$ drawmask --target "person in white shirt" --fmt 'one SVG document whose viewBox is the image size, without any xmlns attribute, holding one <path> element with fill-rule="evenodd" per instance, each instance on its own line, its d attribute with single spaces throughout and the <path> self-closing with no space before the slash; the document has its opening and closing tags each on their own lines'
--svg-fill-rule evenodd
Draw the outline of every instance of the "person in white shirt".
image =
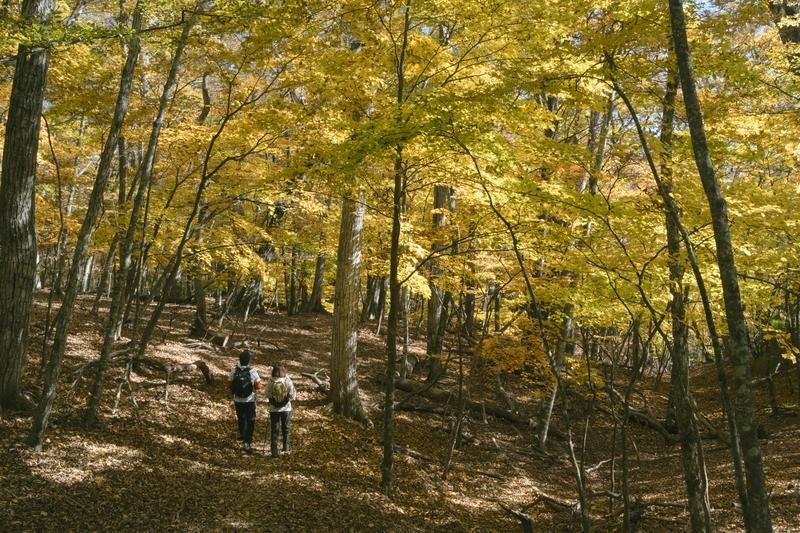
<svg viewBox="0 0 800 533">
<path fill-rule="evenodd" d="M 243 442 L 243 450 L 249 453 L 252 449 L 252 441 L 256 416 L 256 391 L 260 389 L 262 384 L 258 372 L 249 366 L 252 354 L 246 350 L 240 353 L 239 364 L 232 370 L 229 380 L 229 389 L 233 397 L 236 413 L 240 440 Z"/>
<path fill-rule="evenodd" d="M 267 385 L 267 395 L 269 403 L 271 430 L 271 454 L 273 458 L 278 456 L 278 431 L 282 432 L 283 453 L 290 453 L 290 422 L 293 409 L 292 402 L 296 396 L 296 390 L 292 381 L 286 374 L 285 368 L 279 364 L 275 364 L 272 370 L 272 376 Z"/>
</svg>

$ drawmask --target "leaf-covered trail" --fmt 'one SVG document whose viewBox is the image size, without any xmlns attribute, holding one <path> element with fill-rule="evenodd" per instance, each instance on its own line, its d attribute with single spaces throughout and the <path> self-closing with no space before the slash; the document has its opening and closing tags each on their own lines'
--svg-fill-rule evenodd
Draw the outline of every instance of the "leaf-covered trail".
<svg viewBox="0 0 800 533">
<path fill-rule="evenodd" d="M 260 403 L 253 454 L 244 454 L 236 440 L 235 416 L 226 388 L 227 374 L 236 361 L 237 350 L 206 351 L 188 348 L 189 308 L 174 306 L 172 319 L 150 354 L 175 364 L 203 359 L 214 374 L 215 385 L 205 385 L 199 373 L 184 376 L 169 387 L 169 401 L 163 401 L 163 387 L 141 388 L 136 394 L 142 420 L 138 425 L 124 395 L 118 414 L 109 413 L 114 399 L 113 382 L 105 394 L 103 426 L 89 431 L 78 422 L 85 400 L 86 382 L 68 397 L 68 371 L 45 452 L 36 454 L 23 445 L 30 419 L 9 413 L 0 418 L 0 501 L 0 530 L 147 530 L 392 531 L 517 531 L 521 526 L 500 504 L 530 513 L 541 530 L 571 530 L 580 526 L 573 512 L 536 497 L 541 493 L 574 502 L 574 482 L 561 446 L 554 440 L 552 457 L 530 453 L 531 431 L 493 420 L 486 426 L 476 416 L 468 422 L 469 442 L 455 453 L 448 480 L 442 480 L 442 468 L 451 441 L 446 417 L 427 413 L 397 413 L 397 444 L 430 458 L 434 462 L 396 455 L 397 495 L 392 501 L 380 494 L 381 427 L 378 408 L 383 355 L 381 337 L 362 329 L 360 371 L 363 400 L 377 426 L 372 430 L 327 412 L 324 400 L 312 382 L 299 374 L 326 368 L 331 318 L 307 316 L 288 318 L 275 315 L 255 317 L 248 326 L 255 368 L 265 377 L 273 361 L 284 360 L 299 390 L 292 423 L 292 455 L 269 458 L 265 406 Z M 769 422 L 775 439 L 764 443 L 772 485 L 777 530 L 788 531 L 800 526 L 800 485 L 791 482 L 800 476 L 797 417 Z M 678 446 L 665 446 L 654 432 L 632 426 L 638 444 L 632 462 L 632 492 L 648 501 L 677 502 L 683 501 Z M 723 530 L 737 530 L 727 451 L 716 442 L 706 442 L 715 523 Z M 597 416 L 589 440 L 588 466 L 599 465 L 589 473 L 590 489 L 598 492 L 607 488 L 610 427 Z M 648 508 L 641 526 L 645 531 L 681 531 L 688 520 L 682 508 Z M 69 341 L 73 366 L 92 357 L 98 341 L 92 319 L 83 311 L 85 328 Z M 593 504 L 599 530 L 614 530 L 619 520 L 602 520 L 605 498 Z M 533 405 L 521 386 L 512 391 L 525 410 Z M 139 382 L 158 383 L 158 375 L 136 377 Z"/>
</svg>

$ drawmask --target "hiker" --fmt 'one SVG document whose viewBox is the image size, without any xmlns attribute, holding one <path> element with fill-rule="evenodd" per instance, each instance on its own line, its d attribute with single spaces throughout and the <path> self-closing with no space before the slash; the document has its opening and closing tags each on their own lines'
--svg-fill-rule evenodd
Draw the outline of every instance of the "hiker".
<svg viewBox="0 0 800 533">
<path fill-rule="evenodd" d="M 269 403 L 271 430 L 271 454 L 273 458 L 278 457 L 278 432 L 280 427 L 283 439 L 283 453 L 288 454 L 290 450 L 290 424 L 292 412 L 292 402 L 296 395 L 296 390 L 292 381 L 286 374 L 285 368 L 279 364 L 275 364 L 272 370 L 272 376 L 267 385 L 267 394 Z"/>
<path fill-rule="evenodd" d="M 237 419 L 240 439 L 243 443 L 243 448 L 248 454 L 252 450 L 251 446 L 256 416 L 256 391 L 260 389 L 262 384 L 258 372 L 249 366 L 251 359 L 251 353 L 246 350 L 239 355 L 239 364 L 232 370 L 229 383 L 229 388 L 233 396 Z"/>
</svg>

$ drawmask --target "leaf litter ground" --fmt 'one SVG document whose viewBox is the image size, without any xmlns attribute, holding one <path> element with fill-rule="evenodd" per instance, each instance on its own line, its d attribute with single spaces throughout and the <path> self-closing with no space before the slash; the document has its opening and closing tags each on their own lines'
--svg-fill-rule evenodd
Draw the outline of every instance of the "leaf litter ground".
<svg viewBox="0 0 800 533">
<path fill-rule="evenodd" d="M 426 412 L 397 412 L 396 444 L 419 455 L 415 458 L 400 453 L 395 456 L 396 495 L 390 500 L 380 493 L 381 429 L 381 377 L 384 357 L 382 337 L 364 328 L 360 338 L 360 383 L 362 399 L 377 427 L 371 429 L 329 413 L 315 384 L 299 375 L 328 367 L 331 318 L 324 316 L 256 316 L 237 332 L 248 337 L 255 367 L 264 378 L 275 360 L 286 363 L 299 391 L 292 423 L 292 454 L 270 459 L 266 408 L 259 404 L 254 454 L 243 453 L 236 440 L 235 416 L 227 391 L 227 374 L 236 362 L 238 350 L 199 350 L 187 336 L 192 309 L 171 305 L 149 355 L 174 365 L 203 360 L 210 368 L 216 383 L 207 386 L 199 373 L 182 376 L 169 386 L 169 400 L 163 400 L 163 379 L 156 375 L 136 376 L 139 422 L 124 392 L 118 412 L 111 414 L 120 368 L 111 368 L 100 426 L 89 430 L 80 423 L 88 382 L 84 379 L 71 391 L 70 370 L 97 356 L 100 322 L 87 311 L 92 302 L 86 298 L 77 311 L 77 330 L 70 338 L 65 371 L 44 452 L 34 453 L 24 444 L 31 418 L 7 412 L 0 415 L 0 531 L 128 530 L 395 531 L 518 531 L 521 524 L 504 507 L 529 513 L 537 531 L 571 531 L 581 529 L 576 510 L 557 503 L 575 501 L 574 479 L 563 443 L 553 440 L 549 457 L 532 452 L 532 430 L 489 418 L 487 424 L 473 413 L 465 428 L 469 438 L 454 454 L 447 480 L 441 478 L 452 440 L 448 416 Z M 688 527 L 678 445 L 667 445 L 655 431 L 632 425 L 631 495 L 647 503 L 638 527 L 643 531 L 685 531 Z M 770 438 L 762 440 L 776 531 L 800 530 L 800 421 L 796 409 L 774 418 L 763 408 L 760 414 Z M 741 531 L 728 450 L 718 441 L 705 441 L 714 521 L 720 531 Z M 606 415 L 592 416 L 585 457 L 590 491 L 609 489 L 612 423 Z M 621 529 L 620 503 L 601 497 L 591 500 L 595 529 L 612 532 Z M 718 413 L 713 367 L 700 367 L 694 381 L 702 410 Z M 525 411 L 533 412 L 528 388 L 511 380 L 506 386 Z M 778 377 L 779 398 L 790 407 L 796 397 L 789 374 Z M 665 385 L 660 393 L 644 392 L 654 413 L 663 411 Z M 29 376 L 34 376 L 41 336 L 32 338 Z M 38 298 L 34 317 L 43 322 L 45 298 Z M 416 341 L 411 350 L 421 356 L 425 344 Z M 583 418 L 572 431 L 582 435 Z M 760 391 L 760 407 L 769 405 Z M 455 388 L 452 376 L 443 385 Z"/>
</svg>

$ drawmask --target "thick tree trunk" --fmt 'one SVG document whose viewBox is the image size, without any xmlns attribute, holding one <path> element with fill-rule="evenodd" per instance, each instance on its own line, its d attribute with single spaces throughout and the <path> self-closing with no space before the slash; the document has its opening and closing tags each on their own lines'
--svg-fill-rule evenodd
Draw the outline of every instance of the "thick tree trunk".
<svg viewBox="0 0 800 533">
<path fill-rule="evenodd" d="M 360 318 L 361 322 L 379 319 L 381 311 L 381 303 L 385 301 L 386 284 L 389 278 L 373 275 L 367 275 L 366 296 L 363 305 Z"/>
<path fill-rule="evenodd" d="M 80 292 L 85 294 L 89 292 L 92 284 L 92 277 L 94 265 L 94 257 L 95 256 L 91 255 L 86 258 L 82 271 L 81 280 L 81 287 Z"/>
<path fill-rule="evenodd" d="M 306 313 L 326 313 L 325 309 L 322 303 L 322 299 L 324 284 L 324 279 L 326 260 L 327 258 L 325 254 L 318 254 L 316 261 L 315 272 L 311 294 L 305 309 Z"/>
<path fill-rule="evenodd" d="M 739 288 L 728 219 L 727 206 L 715 174 L 708 147 L 689 49 L 682 0 L 669 0 L 673 39 L 683 92 L 683 96 L 696 164 L 710 208 L 727 321 L 731 344 L 730 356 L 733 368 L 734 388 L 734 409 L 741 440 L 747 482 L 749 519 L 745 522 L 755 531 L 763 532 L 772 530 L 768 499 L 752 389 L 751 357 L 746 326 Z"/>
<path fill-rule="evenodd" d="M 60 371 L 66 346 L 66 342 L 78 289 L 80 266 L 89 246 L 97 222 L 101 214 L 104 193 L 110 177 L 114 154 L 127 110 L 132 85 L 133 75 L 139 54 L 139 39 L 137 33 L 143 23 L 138 2 L 133 17 L 134 37 L 130 40 L 126 62 L 121 75 L 117 100 L 108 137 L 104 146 L 86 213 L 78 235 L 65 290 L 64 299 L 56 319 L 56 331 L 52 348 L 46 368 L 44 386 L 41 398 L 33 423 L 29 437 L 29 444 L 36 449 L 41 449 L 52 405 L 55 399 Z"/>
<path fill-rule="evenodd" d="M 335 288 L 331 363 L 330 398 L 335 412 L 362 421 L 367 419 L 359 396 L 357 368 L 359 287 L 361 262 L 361 239 L 363 231 L 365 207 L 363 192 L 356 201 L 347 197 L 343 200 L 337 257 L 337 268 Z"/>
<path fill-rule="evenodd" d="M 49 48 L 45 46 L 31 47 L 19 45 L 8 108 L 4 142 L 0 186 L 0 407 L 18 407 L 22 384 L 22 374 L 27 354 L 27 340 L 36 271 L 37 249 L 35 226 L 35 188 L 40 122 L 48 70 Z M 22 5 L 22 17 L 33 22 L 45 21 L 54 9 L 54 0 L 23 0 Z"/>
</svg>

